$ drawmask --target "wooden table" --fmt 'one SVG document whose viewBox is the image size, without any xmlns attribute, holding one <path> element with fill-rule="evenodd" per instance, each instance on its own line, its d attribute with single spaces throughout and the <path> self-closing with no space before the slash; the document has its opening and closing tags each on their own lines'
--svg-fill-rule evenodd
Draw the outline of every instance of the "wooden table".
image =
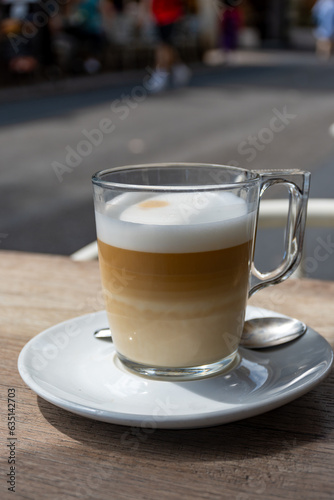
<svg viewBox="0 0 334 500">
<path fill-rule="evenodd" d="M 0 252 L 1 348 L 1 471 L 0 498 L 35 499 L 68 499 L 83 498 L 106 499 L 234 499 L 238 500 L 279 499 L 334 499 L 334 379 L 333 374 L 308 394 L 276 410 L 235 423 L 197 430 L 156 430 L 148 435 L 139 429 L 109 424 L 80 417 L 58 408 L 38 397 L 22 381 L 17 370 L 17 359 L 20 351 L 27 341 L 41 331 L 59 322 L 103 307 L 97 262 L 77 263 L 65 257 L 8 252 Z M 334 321 L 333 317 L 334 283 L 306 280 L 291 280 L 260 292 L 252 299 L 252 303 L 298 317 L 334 344 Z M 9 472 L 8 455 L 7 397 L 9 389 L 15 389 L 16 411 L 16 476 L 15 493 L 8 491 L 4 474 Z"/>
</svg>

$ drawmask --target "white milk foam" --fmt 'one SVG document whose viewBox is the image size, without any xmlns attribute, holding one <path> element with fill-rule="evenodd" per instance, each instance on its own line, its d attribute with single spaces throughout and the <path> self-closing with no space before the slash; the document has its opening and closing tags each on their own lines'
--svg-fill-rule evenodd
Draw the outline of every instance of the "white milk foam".
<svg viewBox="0 0 334 500">
<path fill-rule="evenodd" d="M 244 200 L 231 193 L 217 192 L 198 192 L 196 193 L 163 193 L 156 195 L 150 195 L 143 193 L 126 193 L 118 196 L 106 203 L 104 213 L 95 212 L 96 217 L 97 237 L 103 242 L 116 247 L 131 250 L 156 253 L 179 253 L 198 252 L 223 249 L 238 245 L 250 240 L 252 236 L 255 217 L 255 212 L 247 213 L 247 205 Z"/>
</svg>

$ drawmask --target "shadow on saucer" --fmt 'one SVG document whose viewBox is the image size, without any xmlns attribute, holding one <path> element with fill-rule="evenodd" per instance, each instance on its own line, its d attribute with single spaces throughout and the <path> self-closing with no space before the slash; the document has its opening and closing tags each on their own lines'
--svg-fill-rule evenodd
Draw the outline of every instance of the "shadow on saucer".
<svg viewBox="0 0 334 500">
<path fill-rule="evenodd" d="M 255 350 L 240 348 L 238 363 L 231 370 L 216 376 L 199 381 L 190 381 L 182 386 L 186 390 L 211 400 L 233 405 L 237 407 L 248 407 L 259 404 L 270 409 L 269 400 L 278 399 L 285 402 L 305 393 L 305 387 L 313 387 L 317 382 L 331 366 L 333 354 L 327 342 L 318 334 L 309 328 L 305 335 L 287 344 L 265 349 Z"/>
</svg>

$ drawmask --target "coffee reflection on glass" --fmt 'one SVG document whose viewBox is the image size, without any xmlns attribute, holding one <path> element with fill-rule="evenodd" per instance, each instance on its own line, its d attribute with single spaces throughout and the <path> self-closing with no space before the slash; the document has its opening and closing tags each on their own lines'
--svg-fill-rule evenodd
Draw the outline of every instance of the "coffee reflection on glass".
<svg viewBox="0 0 334 500">
<path fill-rule="evenodd" d="M 142 375 L 177 380 L 192 379 L 215 374 L 230 367 L 237 355 L 249 291 L 255 229 L 257 218 L 261 176 L 257 173 L 230 167 L 189 164 L 166 164 L 123 167 L 100 172 L 93 177 L 96 221 L 101 276 L 109 324 L 118 357 L 127 368 Z"/>
</svg>

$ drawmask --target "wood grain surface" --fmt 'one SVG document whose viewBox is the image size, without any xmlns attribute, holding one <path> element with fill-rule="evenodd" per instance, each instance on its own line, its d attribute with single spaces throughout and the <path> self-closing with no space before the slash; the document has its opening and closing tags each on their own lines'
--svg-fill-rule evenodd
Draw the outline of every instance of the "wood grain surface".
<svg viewBox="0 0 334 500">
<path fill-rule="evenodd" d="M 0 498 L 34 499 L 149 499 L 234 499 L 238 500 L 311 499 L 334 499 L 334 373 L 312 391 L 297 400 L 271 412 L 231 424 L 196 430 L 156 430 L 147 433 L 144 429 L 113 425 L 83 418 L 56 407 L 40 398 L 23 383 L 17 371 L 17 360 L 19 353 L 28 340 L 43 330 L 61 321 L 89 312 L 103 309 L 97 262 L 79 263 L 63 257 L 2 251 L 0 255 L 1 349 L 1 471 Z M 260 292 L 252 298 L 251 303 L 291 315 L 304 321 L 334 345 L 334 325 L 333 316 L 334 282 L 291 280 Z M 9 388 L 15 388 L 16 410 L 16 478 L 15 493 L 7 490 L 8 456 L 7 396 Z"/>
</svg>

